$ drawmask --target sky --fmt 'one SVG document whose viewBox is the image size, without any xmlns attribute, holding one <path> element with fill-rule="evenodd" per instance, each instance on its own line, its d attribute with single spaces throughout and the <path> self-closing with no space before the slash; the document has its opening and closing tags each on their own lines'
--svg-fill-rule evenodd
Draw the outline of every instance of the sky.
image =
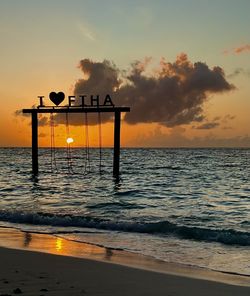
<svg viewBox="0 0 250 296">
<path fill-rule="evenodd" d="M 250 147 L 250 35 L 249 0 L 158 0 L 152 1 L 140 0 L 98 0 L 42 0 L 0 0 L 0 82 L 0 101 L 1 105 L 0 128 L 0 147 L 31 146 L 31 135 L 30 118 L 21 114 L 20 109 L 38 105 L 38 96 L 44 95 L 48 104 L 49 93 L 63 91 L 65 95 L 96 94 L 104 95 L 110 93 L 115 105 L 126 105 L 131 107 L 131 112 L 123 116 L 121 142 L 123 147 Z M 84 128 L 79 117 L 69 117 L 70 134 L 74 140 L 74 146 L 84 146 Z M 113 119 L 104 115 L 102 119 L 102 142 L 104 146 L 113 146 Z M 50 119 L 41 116 L 39 130 L 39 146 L 50 146 Z M 55 140 L 57 147 L 66 145 L 65 118 L 56 115 Z M 98 128 L 94 117 L 89 123 L 90 146 L 98 146 Z"/>
</svg>

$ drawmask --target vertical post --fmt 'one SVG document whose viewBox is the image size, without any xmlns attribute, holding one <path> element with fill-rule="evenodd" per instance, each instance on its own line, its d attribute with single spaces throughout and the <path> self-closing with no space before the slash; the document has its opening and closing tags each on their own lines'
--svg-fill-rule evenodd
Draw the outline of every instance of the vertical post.
<svg viewBox="0 0 250 296">
<path fill-rule="evenodd" d="M 118 177 L 119 175 L 119 170 L 120 152 L 120 128 L 121 116 L 121 112 L 119 111 L 115 111 L 114 130 L 114 149 L 113 168 L 113 173 L 114 177 Z"/>
<path fill-rule="evenodd" d="M 32 171 L 33 175 L 38 175 L 38 120 L 37 113 L 34 109 L 34 111 L 32 111 Z"/>
</svg>

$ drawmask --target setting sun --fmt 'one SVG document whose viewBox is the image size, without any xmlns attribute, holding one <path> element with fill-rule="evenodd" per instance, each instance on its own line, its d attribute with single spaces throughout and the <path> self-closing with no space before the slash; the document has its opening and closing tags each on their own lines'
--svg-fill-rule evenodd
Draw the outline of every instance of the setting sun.
<svg viewBox="0 0 250 296">
<path fill-rule="evenodd" d="M 66 141 L 69 145 L 70 144 L 74 142 L 73 138 L 69 137 L 69 139 L 68 137 Z"/>
</svg>

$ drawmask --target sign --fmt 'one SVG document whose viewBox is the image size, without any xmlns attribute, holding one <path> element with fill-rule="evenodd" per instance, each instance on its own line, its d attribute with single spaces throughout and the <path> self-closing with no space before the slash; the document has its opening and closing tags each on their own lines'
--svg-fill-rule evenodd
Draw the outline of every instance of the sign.
<svg viewBox="0 0 250 296">
<path fill-rule="evenodd" d="M 108 93 L 106 96 L 102 97 L 99 95 L 79 95 L 78 97 L 72 95 L 68 96 L 68 103 L 67 107 L 78 107 L 82 108 L 87 107 L 98 107 L 100 106 L 105 107 L 105 106 L 109 107 L 113 107 L 115 106 L 112 101 L 111 97 Z M 54 105 L 59 106 L 65 99 L 65 94 L 62 92 L 52 92 L 48 95 L 50 100 Z M 39 100 L 39 104 L 36 108 L 50 107 L 44 105 L 44 96 L 38 96 Z M 77 97 L 79 103 L 78 105 L 75 104 L 76 100 Z"/>
</svg>

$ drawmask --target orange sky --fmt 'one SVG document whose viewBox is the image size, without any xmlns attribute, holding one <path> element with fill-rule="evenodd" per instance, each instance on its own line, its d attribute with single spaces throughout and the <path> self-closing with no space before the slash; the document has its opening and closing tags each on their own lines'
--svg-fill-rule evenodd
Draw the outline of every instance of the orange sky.
<svg viewBox="0 0 250 296">
<path fill-rule="evenodd" d="M 156 123 L 148 124 L 143 123 L 132 125 L 123 122 L 121 130 L 121 145 L 127 147 L 139 147 L 144 146 L 151 147 L 168 147 L 189 146 L 193 147 L 200 146 L 248 146 L 248 142 L 243 139 L 249 134 L 249 101 L 246 94 L 245 101 L 239 109 L 238 102 L 235 97 L 238 91 L 237 89 L 231 93 L 218 96 L 213 96 L 206 104 L 204 108 L 208 118 L 212 119 L 220 116 L 222 122 L 220 126 L 213 129 L 203 130 L 194 129 L 194 124 L 182 125 L 178 127 L 168 128 L 160 125 Z M 15 116 L 14 112 L 24 107 L 29 107 L 34 104 L 38 104 L 38 98 L 25 99 L 21 101 L 16 99 L 8 94 L 9 100 L 9 104 L 3 104 L 0 129 L 1 139 L 1 146 L 31 146 L 31 133 L 30 118 L 27 117 Z M 113 145 L 113 122 L 102 124 L 102 146 L 109 147 Z M 70 134 L 74 139 L 73 147 L 84 146 L 84 127 L 70 126 Z M 50 126 L 39 126 L 39 146 L 43 147 L 50 146 Z M 55 127 L 56 146 L 66 146 L 66 136 L 67 138 L 65 125 L 60 125 Z M 99 134 L 97 126 L 89 126 L 89 133 L 90 146 L 99 146 Z M 229 113 L 233 118 L 228 121 L 226 117 Z M 238 143 L 239 136 L 242 140 Z M 45 94 L 40 92 L 39 94 Z"/>
<path fill-rule="evenodd" d="M 129 147 L 156 147 L 237 146 L 250 147 L 250 85 L 249 32 L 250 20 L 248 14 L 250 7 L 250 2 L 220 1 L 217 5 L 190 0 L 188 5 L 182 1 L 172 3 L 144 1 L 143 6 L 140 1 L 122 3 L 110 0 L 106 4 L 102 3 L 75 0 L 71 2 L 54 0 L 50 3 L 4 1 L 0 2 L 0 36 L 1 40 L 0 99 L 1 106 L 0 129 L 0 146 L 31 146 L 31 130 L 29 118 L 15 116 L 15 111 L 38 103 L 37 95 L 48 96 L 51 91 L 62 91 L 67 95 L 73 95 L 75 83 L 84 76 L 78 67 L 79 61 L 86 58 L 98 62 L 107 59 L 114 62 L 118 68 L 128 70 L 131 63 L 137 60 L 143 61 L 147 57 L 151 57 L 151 71 L 164 58 L 172 64 L 182 51 L 188 54 L 189 60 L 193 63 L 201 61 L 211 69 L 215 66 L 221 67 L 225 73 L 225 79 L 236 87 L 230 92 L 212 93 L 202 106 L 205 119 L 203 123 L 205 128 L 196 128 L 200 125 L 196 121 L 169 127 L 156 123 L 140 123 L 133 125 L 123 122 L 121 138 L 122 146 Z M 113 123 L 102 124 L 102 146 L 113 146 Z M 50 126 L 39 127 L 39 146 L 50 146 Z M 82 135 L 83 128 L 71 126 L 70 130 L 74 139 L 74 146 L 82 146 L 84 142 Z M 56 128 L 56 145 L 63 147 L 66 143 L 65 126 L 59 124 Z M 98 127 L 90 127 L 90 146 L 98 146 Z M 226 13 L 223 3 L 227 5 Z M 207 12 L 205 17 L 203 11 Z"/>
</svg>

